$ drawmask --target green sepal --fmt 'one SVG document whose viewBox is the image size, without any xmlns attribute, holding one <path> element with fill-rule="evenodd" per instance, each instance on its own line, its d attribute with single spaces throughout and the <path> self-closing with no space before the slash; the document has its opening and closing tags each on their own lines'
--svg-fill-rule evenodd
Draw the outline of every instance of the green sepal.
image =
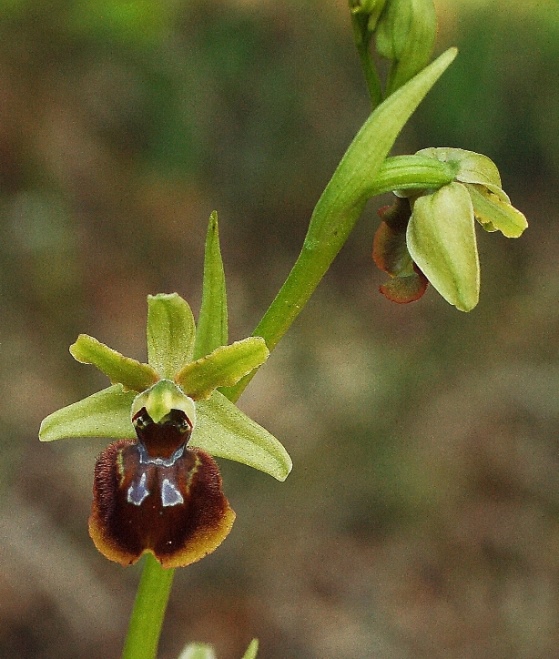
<svg viewBox="0 0 559 659">
<path fill-rule="evenodd" d="M 501 179 L 498 169 L 491 159 L 484 155 L 461 149 L 444 147 L 428 148 L 418 151 L 416 155 L 430 157 L 440 162 L 451 164 L 456 170 L 456 181 L 464 184 L 471 197 L 475 217 L 486 231 L 501 231 L 504 236 L 510 238 L 518 238 L 529 225 L 523 213 L 513 207 L 508 196 L 501 187 Z"/>
<path fill-rule="evenodd" d="M 474 213 L 469 193 L 463 185 L 458 183 L 450 183 L 432 194 L 420 197 L 415 201 L 412 214 L 407 231 L 407 243 L 410 254 L 421 270 L 444 299 L 462 311 L 469 311 L 475 307 L 479 299 L 480 271 L 475 232 Z"/>
<path fill-rule="evenodd" d="M 253 639 L 250 643 L 242 658 L 243 659 L 256 659 L 259 647 L 259 643 L 258 639 Z"/>
<path fill-rule="evenodd" d="M 69 351 L 78 362 L 86 364 L 92 364 L 108 377 L 112 384 L 122 384 L 124 388 L 139 392 L 149 387 L 157 381 L 158 375 L 152 367 L 131 358 L 126 357 L 90 336 L 81 333 L 74 344 L 70 346 Z"/>
<path fill-rule="evenodd" d="M 226 346 L 221 346 L 208 355 L 185 365 L 174 379 L 190 397 L 196 400 L 208 398 L 216 387 L 229 387 L 235 385 L 240 379 L 265 362 L 269 355 L 269 351 L 262 337 L 251 337 Z"/>
<path fill-rule="evenodd" d="M 217 212 L 213 210 L 209 219 L 205 249 L 202 298 L 194 347 L 194 360 L 207 355 L 217 348 L 226 345 L 228 341 L 228 314 L 225 276 L 220 249 Z"/>
<path fill-rule="evenodd" d="M 135 438 L 136 434 L 130 419 L 130 408 L 136 394 L 132 391 L 125 391 L 119 383 L 93 394 L 88 397 L 56 411 L 45 418 L 41 424 L 39 435 L 40 441 L 52 441 L 65 438 L 86 437 Z"/>
<path fill-rule="evenodd" d="M 506 238 L 515 238 L 520 237 L 528 225 L 526 218 L 522 213 L 511 205 L 507 200 L 506 195 L 498 195 L 482 186 L 474 185 L 466 185 L 470 194 L 474 210 L 474 214 L 476 218 L 486 231 L 492 231 L 499 230 Z"/>
<path fill-rule="evenodd" d="M 152 420 L 156 423 L 162 423 L 172 410 L 180 410 L 184 412 L 193 426 L 196 424 L 196 413 L 194 401 L 189 397 L 173 382 L 169 380 L 163 379 L 145 391 L 137 395 L 132 404 L 130 414 L 131 420 L 144 407 Z"/>
<path fill-rule="evenodd" d="M 191 438 L 190 445 L 199 447 L 212 455 L 243 463 L 268 474 L 280 481 L 284 481 L 290 473 L 292 466 L 291 459 L 282 444 L 272 435 L 242 412 L 222 394 L 215 391 L 209 399 L 197 403 L 198 421 Z"/>
<path fill-rule="evenodd" d="M 163 378 L 172 379 L 174 374 L 187 363 L 192 361 L 196 330 L 193 314 L 187 302 L 176 293 L 168 294 L 148 295 L 147 345 L 148 349 L 148 362 L 159 374 Z"/>
</svg>

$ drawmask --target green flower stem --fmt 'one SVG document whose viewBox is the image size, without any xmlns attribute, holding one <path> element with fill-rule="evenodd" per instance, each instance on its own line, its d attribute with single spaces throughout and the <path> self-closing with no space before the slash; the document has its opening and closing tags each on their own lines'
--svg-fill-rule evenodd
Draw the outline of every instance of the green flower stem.
<svg viewBox="0 0 559 659">
<path fill-rule="evenodd" d="M 175 569 L 163 569 L 152 554 L 145 554 L 143 570 L 129 624 L 127 636 L 121 659 L 155 659 L 156 655 L 162 626 L 173 581 Z"/>
</svg>

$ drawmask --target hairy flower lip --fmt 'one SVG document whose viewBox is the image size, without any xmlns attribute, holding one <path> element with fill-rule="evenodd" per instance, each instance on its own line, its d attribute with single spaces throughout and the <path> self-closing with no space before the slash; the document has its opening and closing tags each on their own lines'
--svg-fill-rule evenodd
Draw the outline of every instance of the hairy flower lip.
<svg viewBox="0 0 559 659">
<path fill-rule="evenodd" d="M 184 447 L 182 453 L 169 465 L 158 464 L 153 461 L 144 464 L 141 459 L 140 443 L 129 440 L 121 440 L 111 444 L 101 453 L 95 468 L 93 503 L 89 523 L 90 536 L 99 551 L 107 558 L 124 566 L 135 564 L 145 552 L 152 553 L 164 568 L 184 567 L 199 560 L 216 549 L 228 535 L 235 519 L 235 515 L 222 491 L 222 482 L 216 462 L 203 450 Z"/>
</svg>

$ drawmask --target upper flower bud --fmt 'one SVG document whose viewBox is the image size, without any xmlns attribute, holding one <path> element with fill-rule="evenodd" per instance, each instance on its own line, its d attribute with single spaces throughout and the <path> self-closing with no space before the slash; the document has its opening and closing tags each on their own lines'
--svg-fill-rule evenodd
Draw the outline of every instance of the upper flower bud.
<svg viewBox="0 0 559 659">
<path fill-rule="evenodd" d="M 409 80 L 427 65 L 431 56 L 435 41 L 437 25 L 435 8 L 432 0 L 388 0 L 380 17 L 376 23 L 376 46 L 378 53 L 392 61 L 387 83 L 386 95 L 390 95 Z"/>
</svg>

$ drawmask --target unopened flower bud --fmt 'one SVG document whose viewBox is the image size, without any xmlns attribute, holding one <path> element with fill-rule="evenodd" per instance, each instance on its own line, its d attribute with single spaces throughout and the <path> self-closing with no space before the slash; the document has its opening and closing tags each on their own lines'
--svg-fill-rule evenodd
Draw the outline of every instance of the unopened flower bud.
<svg viewBox="0 0 559 659">
<path fill-rule="evenodd" d="M 390 95 L 425 67 L 428 63 L 434 46 L 437 25 L 435 8 L 432 0 L 388 0 L 376 27 L 376 46 L 378 53 L 382 56 L 392 60 L 386 88 L 386 95 Z"/>
</svg>

